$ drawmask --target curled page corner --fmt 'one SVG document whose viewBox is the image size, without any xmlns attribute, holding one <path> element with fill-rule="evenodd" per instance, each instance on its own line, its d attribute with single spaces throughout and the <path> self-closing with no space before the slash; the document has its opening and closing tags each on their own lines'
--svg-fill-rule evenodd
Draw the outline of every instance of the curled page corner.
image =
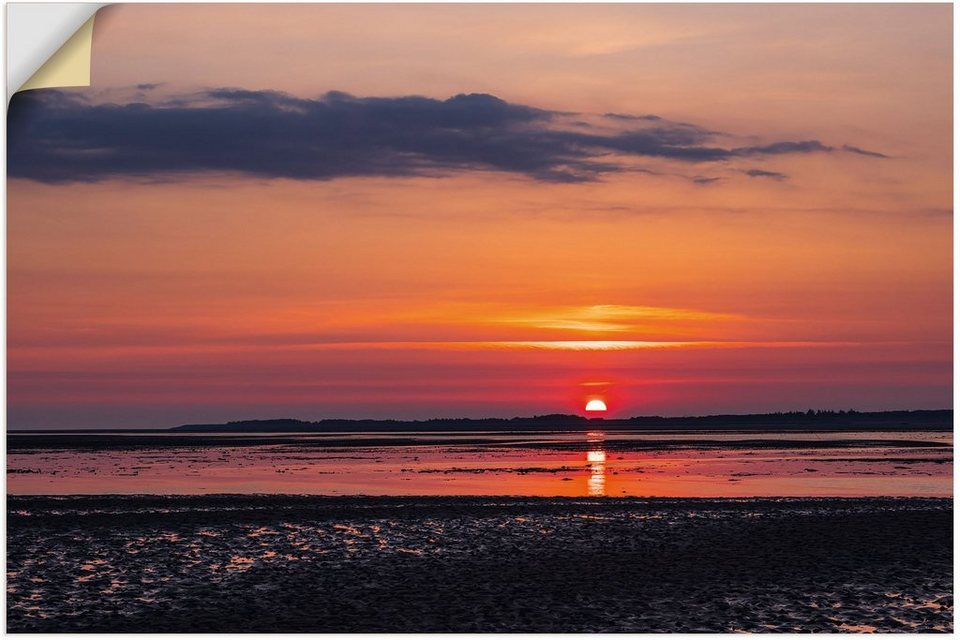
<svg viewBox="0 0 960 640">
<path fill-rule="evenodd" d="M 93 28 L 95 15 L 90 18 L 21 86 L 19 90 L 60 87 L 90 86 L 90 72 Z"/>
<path fill-rule="evenodd" d="M 16 92 L 30 89 L 87 86 L 91 84 L 91 58 L 94 21 L 98 10 L 107 5 L 100 3 L 12 3 L 7 6 L 8 54 L 7 81 L 7 100 Z"/>
</svg>

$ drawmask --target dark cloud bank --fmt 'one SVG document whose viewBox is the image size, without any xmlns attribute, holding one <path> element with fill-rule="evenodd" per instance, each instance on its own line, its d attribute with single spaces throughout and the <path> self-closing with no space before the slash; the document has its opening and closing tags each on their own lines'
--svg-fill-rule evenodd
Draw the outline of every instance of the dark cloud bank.
<svg viewBox="0 0 960 640">
<path fill-rule="evenodd" d="M 444 174 L 464 170 L 493 170 L 554 182 L 586 182 L 610 173 L 637 171 L 636 161 L 662 159 L 691 163 L 711 163 L 794 154 L 847 152 L 876 158 L 884 155 L 852 146 L 833 147 L 816 140 L 775 142 L 753 146 L 723 145 L 722 135 L 691 124 L 675 122 L 653 115 L 605 114 L 593 126 L 578 119 L 572 127 L 567 114 L 507 102 L 486 94 L 460 95 L 444 100 L 421 97 L 356 97 L 335 91 L 316 99 L 304 99 L 277 92 L 219 89 L 155 104 L 92 104 L 82 94 L 55 90 L 39 90 L 17 93 L 8 114 L 8 174 L 50 183 L 80 181 L 91 182 L 114 177 L 167 177 L 206 171 L 238 172 L 252 176 L 318 180 L 347 176 L 396 176 Z M 784 174 L 750 169 L 748 176 L 782 179 Z"/>
</svg>

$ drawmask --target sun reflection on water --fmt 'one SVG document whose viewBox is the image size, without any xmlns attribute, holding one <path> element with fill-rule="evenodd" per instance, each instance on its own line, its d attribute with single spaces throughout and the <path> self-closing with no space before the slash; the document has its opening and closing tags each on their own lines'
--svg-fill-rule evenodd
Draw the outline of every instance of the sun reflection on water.
<svg viewBox="0 0 960 640">
<path fill-rule="evenodd" d="M 587 439 L 592 448 L 587 453 L 587 462 L 590 463 L 590 474 L 587 485 L 588 489 L 588 495 L 592 497 L 606 496 L 606 486 L 605 471 L 606 453 L 603 447 L 604 434 L 601 432 L 587 432 Z"/>
</svg>

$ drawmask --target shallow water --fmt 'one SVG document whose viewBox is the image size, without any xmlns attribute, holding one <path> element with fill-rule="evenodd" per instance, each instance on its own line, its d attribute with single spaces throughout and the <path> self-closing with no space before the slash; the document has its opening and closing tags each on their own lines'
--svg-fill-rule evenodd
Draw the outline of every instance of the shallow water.
<svg viewBox="0 0 960 640">
<path fill-rule="evenodd" d="M 18 449 L 8 453 L 7 490 L 12 495 L 268 493 L 330 495 L 442 495 L 744 497 L 753 496 L 952 496 L 952 433 L 936 432 L 750 433 L 697 431 L 644 433 L 613 432 L 402 434 L 407 444 L 376 446 L 388 434 L 270 434 L 272 444 L 156 446 L 122 448 Z M 278 435 L 287 440 L 276 445 Z"/>
</svg>

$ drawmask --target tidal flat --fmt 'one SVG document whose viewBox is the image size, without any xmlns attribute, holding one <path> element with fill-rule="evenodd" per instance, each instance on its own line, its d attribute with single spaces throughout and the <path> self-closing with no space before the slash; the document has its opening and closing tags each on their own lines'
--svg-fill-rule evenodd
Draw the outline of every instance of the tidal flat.
<svg viewBox="0 0 960 640">
<path fill-rule="evenodd" d="M 262 495 L 8 497 L 8 632 L 481 632 L 866 631 L 949 632 L 953 630 L 952 500 L 943 498 L 643 499 L 638 498 L 338 497 Z"/>
</svg>

